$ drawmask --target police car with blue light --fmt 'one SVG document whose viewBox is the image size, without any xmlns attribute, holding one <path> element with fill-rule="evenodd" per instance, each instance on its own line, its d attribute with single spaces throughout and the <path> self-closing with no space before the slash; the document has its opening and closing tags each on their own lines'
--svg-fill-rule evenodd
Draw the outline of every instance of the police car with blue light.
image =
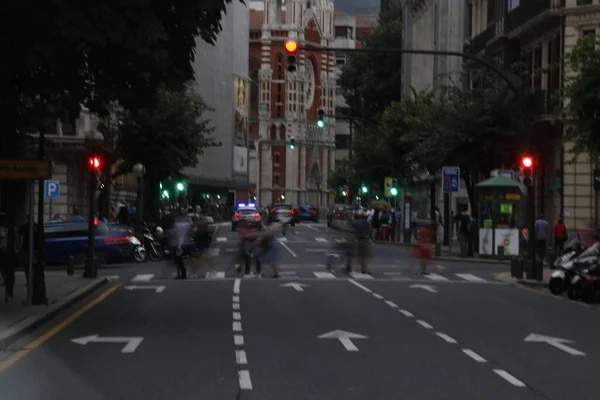
<svg viewBox="0 0 600 400">
<path fill-rule="evenodd" d="M 241 222 L 252 228 L 260 230 L 262 229 L 262 218 L 255 204 L 249 203 L 239 203 L 232 216 L 232 231 L 236 231 L 237 227 Z"/>
</svg>

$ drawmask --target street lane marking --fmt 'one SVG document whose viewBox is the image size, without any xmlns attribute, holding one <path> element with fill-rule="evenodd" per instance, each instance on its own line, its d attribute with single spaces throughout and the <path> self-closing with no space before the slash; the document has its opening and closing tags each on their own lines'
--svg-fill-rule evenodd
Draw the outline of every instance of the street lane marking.
<svg viewBox="0 0 600 400">
<path fill-rule="evenodd" d="M 368 293 L 372 293 L 372 290 L 351 279 L 348 279 L 348 283 L 349 282 L 354 285 L 366 292 Z"/>
<path fill-rule="evenodd" d="M 242 326 L 241 322 L 235 321 L 234 320 L 232 327 L 233 331 L 236 332 L 242 332 Z"/>
<path fill-rule="evenodd" d="M 375 278 L 372 275 L 359 273 L 353 272 L 351 272 L 351 276 L 355 279 L 362 280 L 371 280 Z"/>
<path fill-rule="evenodd" d="M 227 237 L 217 237 L 217 242 L 225 242 L 227 241 Z"/>
<path fill-rule="evenodd" d="M 455 339 L 444 333 L 438 332 L 436 332 L 436 335 L 446 341 L 447 343 L 456 344 L 457 342 Z"/>
<path fill-rule="evenodd" d="M 430 273 L 429 275 L 423 275 L 425 278 L 436 281 L 448 281 L 449 279 L 442 276 L 434 273 Z"/>
<path fill-rule="evenodd" d="M 404 316 L 409 317 L 414 317 L 414 313 L 413 315 L 412 313 L 408 311 L 403 309 L 399 309 L 399 312 L 403 314 Z"/>
<path fill-rule="evenodd" d="M 239 310 L 240 308 L 240 304 L 238 303 L 233 303 L 232 306 L 234 307 L 231 307 L 235 310 Z"/>
<path fill-rule="evenodd" d="M 427 329 L 433 329 L 433 326 L 428 323 L 425 321 L 421 320 L 417 320 L 416 322 L 423 327 Z"/>
<path fill-rule="evenodd" d="M 111 294 L 117 290 L 120 286 L 120 284 L 116 284 L 106 290 L 92 301 L 88 303 L 75 312 L 48 331 L 24 347 L 24 349 L 18 351 L 12 356 L 0 363 L 0 373 L 6 369 L 24 357 L 32 351 L 40 346 L 58 333 L 93 307 L 107 298 Z"/>
<path fill-rule="evenodd" d="M 234 335 L 234 344 L 238 346 L 240 346 L 244 345 L 244 339 L 243 335 Z"/>
<path fill-rule="evenodd" d="M 234 294 L 239 295 L 240 291 L 241 280 L 240 279 L 236 279 L 234 282 L 233 291 Z"/>
<path fill-rule="evenodd" d="M 348 241 L 345 239 L 335 239 L 335 242 L 340 243 L 345 243 Z"/>
<path fill-rule="evenodd" d="M 391 307 L 394 308 L 398 308 L 398 305 L 391 301 L 387 300 L 384 302 Z"/>
<path fill-rule="evenodd" d="M 232 298 L 233 302 L 238 303 L 239 303 L 240 299 L 240 297 L 238 296 L 233 296 Z"/>
<path fill-rule="evenodd" d="M 153 274 L 137 274 L 132 280 L 132 282 L 147 282 L 151 280 L 155 275 Z"/>
<path fill-rule="evenodd" d="M 478 354 L 471 350 L 464 348 L 466 349 L 462 349 L 463 353 L 464 353 L 471 358 L 477 362 L 482 363 L 488 362 L 485 359 Z"/>
<path fill-rule="evenodd" d="M 247 360 L 246 353 L 244 350 L 236 350 L 236 363 L 241 365 L 245 365 L 247 364 Z"/>
<path fill-rule="evenodd" d="M 304 226 L 314 231 L 318 232 L 319 230 L 316 228 L 310 225 L 309 225 L 304 224 L 300 226 Z"/>
<path fill-rule="evenodd" d="M 241 320 L 241 313 L 239 312 L 233 312 L 233 319 L 235 320 L 239 320 L 237 321 Z"/>
<path fill-rule="evenodd" d="M 278 237 L 277 240 L 278 242 L 283 243 L 288 242 L 288 239 L 285 237 Z"/>
<path fill-rule="evenodd" d="M 526 385 L 522 382 L 504 370 L 500 369 L 493 369 L 494 372 L 516 387 L 526 387 Z"/>
<path fill-rule="evenodd" d="M 225 277 L 225 272 L 221 271 L 214 271 L 213 275 L 209 272 L 207 272 L 206 277 L 206 279 L 224 279 Z"/>
<path fill-rule="evenodd" d="M 335 275 L 329 272 L 316 272 L 316 271 L 312 273 L 319 279 L 337 279 Z"/>
<path fill-rule="evenodd" d="M 239 385 L 240 389 L 245 390 L 252 390 L 253 388 L 250 377 L 249 371 L 247 370 L 240 370 L 239 372 L 238 370 L 238 375 Z"/>
<path fill-rule="evenodd" d="M 472 274 L 466 273 L 457 273 L 456 276 L 461 278 L 462 279 L 473 282 L 486 282 L 486 280 L 478 277 Z"/>
<path fill-rule="evenodd" d="M 376 293 L 371 294 L 376 298 L 382 300 L 384 297 Z"/>
<path fill-rule="evenodd" d="M 297 257 L 297 254 L 288 247 L 285 243 L 280 241 L 279 244 L 287 250 L 293 257 Z"/>
<path fill-rule="evenodd" d="M 324 238 L 320 238 L 319 236 L 319 238 L 315 237 L 315 239 L 317 242 L 326 243 L 328 242 L 328 240 Z"/>
</svg>

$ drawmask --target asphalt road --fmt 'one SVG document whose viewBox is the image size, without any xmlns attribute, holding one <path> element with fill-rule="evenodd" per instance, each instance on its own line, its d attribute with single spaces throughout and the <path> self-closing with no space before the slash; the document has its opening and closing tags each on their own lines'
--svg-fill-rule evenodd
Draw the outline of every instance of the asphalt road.
<svg viewBox="0 0 600 400">
<path fill-rule="evenodd" d="M 599 311 L 489 278 L 479 269 L 493 266 L 448 264 L 432 279 L 408 275 L 384 275 L 385 267 L 372 279 L 349 278 L 337 273 L 328 278 L 317 276 L 314 261 L 291 268 L 281 279 L 240 279 L 229 277 L 180 281 L 159 278 L 164 265 L 149 263 L 121 268 L 116 281 L 38 330 L 0 352 L 0 397 L 8 399 L 216 399 L 266 400 L 299 399 L 415 399 L 561 400 L 598 397 L 591 376 L 600 364 L 600 348 L 596 337 L 600 329 Z M 399 250 L 388 249 L 390 264 L 401 258 Z M 463 279 L 455 274 L 476 276 L 482 280 Z"/>
</svg>

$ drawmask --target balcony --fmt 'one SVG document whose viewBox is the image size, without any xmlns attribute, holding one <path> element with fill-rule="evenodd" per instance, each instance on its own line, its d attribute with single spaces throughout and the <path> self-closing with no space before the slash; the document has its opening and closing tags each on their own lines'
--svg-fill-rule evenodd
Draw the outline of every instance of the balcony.
<svg viewBox="0 0 600 400">
<path fill-rule="evenodd" d="M 565 0 L 523 0 L 519 6 L 507 14 L 505 24 L 505 31 L 509 36 L 513 36 L 514 31 L 521 27 L 524 30 L 530 29 L 535 25 L 545 21 L 546 17 L 556 16 L 560 16 L 560 9 L 565 7 Z"/>
<path fill-rule="evenodd" d="M 491 23 L 485 30 L 481 32 L 471 39 L 469 44 L 465 47 L 465 51 L 471 53 L 478 53 L 484 50 L 490 43 L 492 41 L 504 35 L 504 18 L 500 18 L 495 21 Z"/>
</svg>

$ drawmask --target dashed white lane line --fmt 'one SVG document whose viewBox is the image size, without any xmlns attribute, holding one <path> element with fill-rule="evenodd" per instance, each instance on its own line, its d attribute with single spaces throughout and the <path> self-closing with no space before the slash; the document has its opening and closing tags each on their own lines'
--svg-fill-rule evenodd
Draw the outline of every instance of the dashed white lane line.
<svg viewBox="0 0 600 400">
<path fill-rule="evenodd" d="M 243 335 L 234 335 L 234 344 L 238 346 L 240 346 L 244 345 L 244 339 Z"/>
<path fill-rule="evenodd" d="M 246 353 L 244 350 L 236 350 L 236 363 L 241 365 L 245 365 L 247 364 L 247 360 Z"/>
<path fill-rule="evenodd" d="M 238 377 L 240 389 L 245 390 L 252 390 L 253 388 L 249 372 L 248 370 L 241 370 L 239 371 L 238 372 Z"/>
<path fill-rule="evenodd" d="M 424 275 L 424 277 L 430 280 L 437 281 L 448 281 L 449 279 L 435 273 L 431 273 L 428 275 Z"/>
<path fill-rule="evenodd" d="M 347 280 L 352 284 L 356 286 L 364 291 L 368 293 L 372 293 L 372 290 L 361 284 L 351 279 Z"/>
<path fill-rule="evenodd" d="M 466 349 L 462 349 L 463 353 L 465 354 L 477 362 L 482 363 L 488 362 L 486 360 L 478 354 L 471 350 L 464 348 Z"/>
<path fill-rule="evenodd" d="M 455 339 L 448 335 L 444 333 L 438 332 L 436 332 L 436 335 L 446 341 L 447 343 L 456 344 L 457 342 Z"/>
<path fill-rule="evenodd" d="M 240 304 L 238 303 L 233 303 L 232 306 L 233 310 L 239 310 L 240 308 Z"/>
<path fill-rule="evenodd" d="M 232 300 L 235 303 L 239 303 L 240 299 L 240 297 L 238 296 L 234 296 L 233 295 Z"/>
<path fill-rule="evenodd" d="M 151 280 L 155 275 L 153 274 L 137 274 L 132 280 L 132 282 L 147 282 Z"/>
<path fill-rule="evenodd" d="M 234 281 L 233 292 L 235 295 L 239 295 L 240 291 L 241 280 L 239 279 L 237 279 Z"/>
<path fill-rule="evenodd" d="M 236 321 L 232 323 L 232 328 L 234 332 L 242 332 L 242 326 L 241 322 L 237 321 Z"/>
<path fill-rule="evenodd" d="M 217 237 L 217 242 L 225 242 L 227 241 L 227 237 Z"/>
<path fill-rule="evenodd" d="M 297 254 L 288 246 L 283 242 L 281 241 L 278 243 L 285 249 L 295 258 L 297 257 Z"/>
<path fill-rule="evenodd" d="M 522 382 L 504 370 L 500 369 L 494 369 L 493 371 L 501 377 L 513 385 L 517 387 L 526 387 L 526 385 Z"/>
<path fill-rule="evenodd" d="M 384 302 L 389 306 L 393 308 L 398 308 L 398 305 L 391 301 L 387 300 Z"/>
<path fill-rule="evenodd" d="M 337 279 L 335 275 L 333 273 L 327 272 L 313 272 L 314 275 L 319 279 Z"/>
<path fill-rule="evenodd" d="M 241 313 L 239 312 L 233 312 L 233 320 L 240 321 L 241 319 Z"/>
<path fill-rule="evenodd" d="M 318 242 L 323 243 L 327 243 L 328 241 L 327 239 L 319 237 L 315 237 L 315 240 Z"/>
<path fill-rule="evenodd" d="M 487 282 L 486 280 L 476 276 L 472 274 L 464 273 L 457 273 L 456 276 L 467 281 L 474 282 Z"/>
<path fill-rule="evenodd" d="M 383 296 L 380 295 L 376 293 L 373 293 L 373 296 L 376 298 L 381 300 L 382 298 L 383 300 Z"/>
<path fill-rule="evenodd" d="M 399 309 L 399 312 L 403 314 L 403 315 L 407 317 L 411 317 L 411 319 L 415 315 L 410 312 L 404 309 Z"/>
<path fill-rule="evenodd" d="M 276 239 L 279 243 L 283 243 L 288 242 L 288 239 L 285 237 L 279 237 Z"/>
<path fill-rule="evenodd" d="M 427 329 L 433 329 L 433 326 L 428 323 L 425 321 L 421 320 L 417 320 L 416 322 L 423 327 Z"/>
</svg>

